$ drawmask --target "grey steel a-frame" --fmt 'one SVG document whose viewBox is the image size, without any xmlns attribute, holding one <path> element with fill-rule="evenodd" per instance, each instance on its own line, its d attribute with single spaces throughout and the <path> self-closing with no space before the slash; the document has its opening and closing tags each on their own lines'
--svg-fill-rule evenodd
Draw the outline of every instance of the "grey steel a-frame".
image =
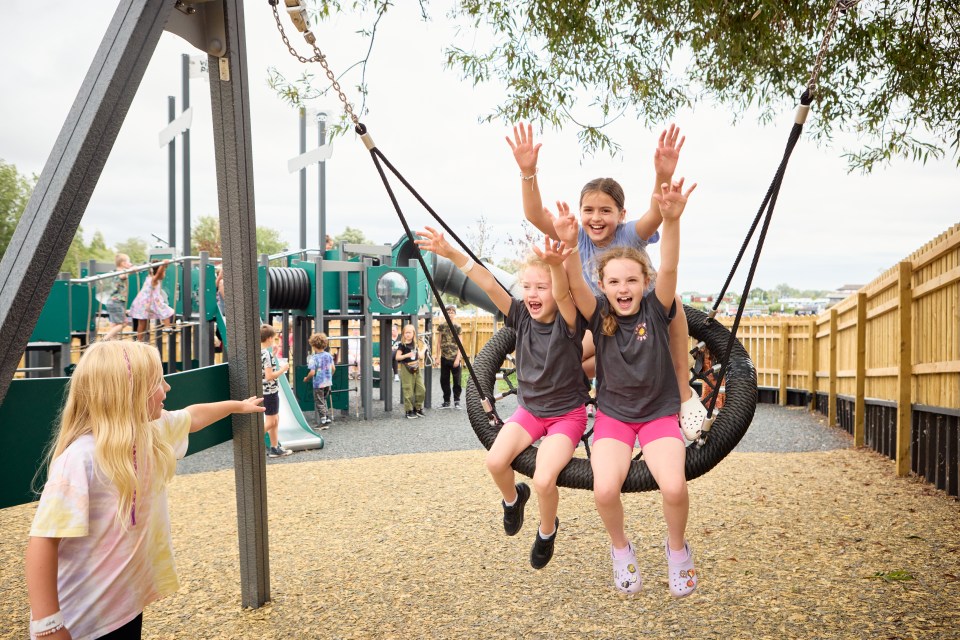
<svg viewBox="0 0 960 640">
<path fill-rule="evenodd" d="M 221 235 L 227 291 L 228 339 L 231 349 L 229 372 L 231 398 L 241 399 L 260 394 L 261 384 L 254 199 L 247 64 L 242 0 L 187 0 L 175 9 L 175 0 L 123 0 L 119 5 L 84 80 L 0 265 L 0 403 L 5 396 L 19 361 L 46 300 L 163 30 L 174 31 L 210 54 L 209 63 Z M 239 535 L 242 605 L 256 608 L 270 599 L 265 463 L 261 416 L 257 415 L 232 416 Z"/>
</svg>

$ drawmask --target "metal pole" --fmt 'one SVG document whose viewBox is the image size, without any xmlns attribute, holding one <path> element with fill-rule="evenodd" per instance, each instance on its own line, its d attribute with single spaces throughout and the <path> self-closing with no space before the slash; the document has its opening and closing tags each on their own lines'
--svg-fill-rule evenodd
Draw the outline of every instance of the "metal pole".
<svg viewBox="0 0 960 640">
<path fill-rule="evenodd" d="M 188 127 L 182 134 L 183 145 L 182 152 L 182 190 L 183 230 L 182 255 L 192 255 L 191 240 L 191 205 L 190 182 L 190 131 Z M 190 56 L 182 53 L 182 108 L 185 113 L 190 107 L 189 81 L 190 77 Z"/>
<path fill-rule="evenodd" d="M 320 160 L 318 167 L 318 181 L 319 186 L 318 190 L 319 208 L 319 242 L 318 247 L 325 251 L 326 243 L 326 187 L 325 160 Z M 318 141 L 321 148 L 325 143 L 325 135 L 326 113 L 318 115 Z"/>
<path fill-rule="evenodd" d="M 211 315 L 211 310 L 207 309 L 207 298 L 206 294 L 207 288 L 211 286 L 207 276 L 207 266 L 209 262 L 209 255 L 207 251 L 200 251 L 199 256 L 199 293 L 198 297 L 199 317 L 199 366 L 203 367 L 212 365 L 214 358 L 213 335 L 213 327 L 207 316 Z"/>
<path fill-rule="evenodd" d="M 306 250 L 306 168 L 299 170 L 300 204 L 299 233 L 299 249 Z M 306 153 L 306 113 L 304 108 L 299 109 L 299 149 L 300 155 Z"/>
<path fill-rule="evenodd" d="M 168 233 L 167 240 L 168 246 L 173 247 L 176 243 L 176 188 L 175 183 L 176 161 L 175 136 L 168 144 L 168 174 L 169 178 L 168 191 Z M 175 96 L 168 96 L 168 123 L 172 122 L 176 119 Z"/>
</svg>

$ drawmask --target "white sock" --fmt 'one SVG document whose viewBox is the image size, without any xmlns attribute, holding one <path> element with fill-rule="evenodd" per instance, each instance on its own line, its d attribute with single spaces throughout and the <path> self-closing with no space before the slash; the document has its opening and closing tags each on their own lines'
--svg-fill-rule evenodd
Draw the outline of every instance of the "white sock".
<svg viewBox="0 0 960 640">
<path fill-rule="evenodd" d="M 505 499 L 503 502 L 504 506 L 508 507 L 512 507 L 513 506 L 518 502 L 519 498 L 519 493 L 516 498 L 512 501 L 508 503 Z"/>
</svg>

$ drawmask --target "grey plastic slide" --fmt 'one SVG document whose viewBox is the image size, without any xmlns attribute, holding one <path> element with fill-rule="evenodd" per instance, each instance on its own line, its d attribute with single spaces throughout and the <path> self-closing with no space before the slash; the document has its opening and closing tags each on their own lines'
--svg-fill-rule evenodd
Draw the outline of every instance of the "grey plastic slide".
<svg viewBox="0 0 960 640">
<path fill-rule="evenodd" d="M 445 258 L 437 257 L 437 261 L 433 276 L 438 289 L 445 293 L 456 296 L 466 303 L 472 304 L 493 314 L 499 314 L 499 311 L 484 291 L 456 267 L 453 262 Z M 513 296 L 518 298 L 522 296 L 516 275 L 506 272 L 499 268 L 484 262 L 483 266 L 491 272 L 495 277 Z"/>
<path fill-rule="evenodd" d="M 282 446 L 286 449 L 296 451 L 314 449 L 322 449 L 324 445 L 324 440 L 310 428 L 285 375 L 278 378 L 280 388 L 279 401 L 280 406 L 279 415 L 279 439 Z"/>
</svg>

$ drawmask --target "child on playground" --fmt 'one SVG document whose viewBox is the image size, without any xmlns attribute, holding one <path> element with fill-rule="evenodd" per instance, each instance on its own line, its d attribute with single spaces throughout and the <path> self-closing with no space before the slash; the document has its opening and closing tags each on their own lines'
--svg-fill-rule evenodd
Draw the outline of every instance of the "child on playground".
<svg viewBox="0 0 960 640">
<path fill-rule="evenodd" d="M 112 637 L 139 638 L 144 607 L 178 589 L 167 507 L 166 485 L 175 474 L 176 460 L 186 453 L 189 435 L 233 413 L 263 412 L 259 399 L 198 404 L 174 412 L 162 408 L 169 387 L 164 380 L 159 351 L 149 344 L 125 341 L 104 341 L 92 344 L 82 356 L 71 379 L 58 430 L 47 460 L 47 477 L 32 526 L 26 553 L 26 581 L 31 611 L 30 637 L 48 640 Z"/>
<path fill-rule="evenodd" d="M 113 287 L 110 293 L 109 301 L 106 306 L 110 323 L 110 327 L 104 336 L 104 340 L 115 339 L 125 326 L 129 324 L 129 320 L 126 314 L 126 308 L 128 297 L 129 283 L 127 274 L 120 274 L 113 279 Z M 128 254 L 119 253 L 115 257 L 115 267 L 117 271 L 123 271 L 133 267 Z"/>
<path fill-rule="evenodd" d="M 416 329 L 413 324 L 406 324 L 403 329 L 400 341 L 395 351 L 395 360 L 399 363 L 400 379 L 406 419 L 413 419 L 424 416 L 423 405 L 425 398 L 425 388 L 422 376 L 422 360 L 424 352 L 423 346 L 418 339 Z"/>
<path fill-rule="evenodd" d="M 600 295 L 595 295 L 584 279 L 578 253 L 571 254 L 566 261 L 572 295 L 578 309 L 586 318 L 595 341 L 598 390 L 598 406 L 591 459 L 596 507 L 610 538 L 615 588 L 626 594 L 637 593 L 642 587 L 634 549 L 626 535 L 620 490 L 629 471 L 635 441 L 639 441 L 644 459 L 661 492 L 667 537 L 664 543 L 671 595 L 679 598 L 696 590 L 697 578 L 691 550 L 684 537 L 690 503 L 685 478 L 685 446 L 678 419 L 680 399 L 672 372 L 668 327 L 678 308 L 675 298 L 679 255 L 679 219 L 695 184 L 684 193 L 682 179 L 669 186 L 665 183 L 656 197 L 664 220 L 660 272 L 654 272 L 648 256 L 634 247 L 613 247 L 600 255 L 597 262 Z M 554 223 L 557 236 L 564 242 L 576 242 L 578 223 L 565 203 L 558 203 L 559 216 Z M 656 287 L 648 289 L 654 279 Z"/>
<path fill-rule="evenodd" d="M 332 388 L 332 378 L 335 371 L 335 365 L 332 355 L 327 351 L 328 345 L 328 337 L 324 332 L 312 334 L 308 342 L 314 350 L 307 362 L 309 372 L 303 381 L 308 383 L 312 378 L 313 386 L 313 393 L 317 427 L 322 430 L 326 430 L 332 422 L 327 410 L 327 404 Z"/>
<path fill-rule="evenodd" d="M 538 448 L 533 482 L 539 499 L 540 523 L 530 554 L 530 563 L 536 570 L 545 567 L 552 558 L 559 524 L 557 476 L 570 460 L 585 430 L 587 389 L 581 366 L 583 337 L 587 322 L 574 307 L 562 262 L 571 249 L 545 238 L 543 250 L 536 249 L 520 269 L 519 278 L 523 292 L 523 300 L 516 300 L 498 284 L 490 272 L 452 247 L 439 232 L 427 226 L 417 243 L 420 247 L 449 259 L 485 292 L 506 318 L 505 325 L 516 330 L 516 358 L 519 406 L 502 427 L 486 457 L 486 465 L 503 498 L 503 522 L 505 533 L 511 537 L 520 531 L 524 518 L 524 508 L 531 491 L 526 482 L 516 484 L 511 462 L 535 441 L 542 439 Z"/>
<path fill-rule="evenodd" d="M 263 399 L 265 414 L 264 428 L 270 439 L 270 446 L 267 450 L 267 457 L 272 458 L 283 457 L 293 454 L 290 450 L 283 449 L 279 440 L 279 384 L 277 380 L 288 371 L 289 366 L 287 362 L 281 366 L 273 351 L 277 342 L 277 335 L 274 327 L 268 324 L 262 324 L 260 328 Z"/>
<path fill-rule="evenodd" d="M 161 320 L 166 328 L 170 328 L 170 320 L 176 312 L 167 304 L 167 295 L 162 286 L 169 261 L 165 260 L 154 264 L 150 269 L 138 294 L 131 304 L 129 312 L 131 317 L 136 320 L 137 339 L 141 341 L 149 341 L 148 330 L 151 320 Z"/>
<path fill-rule="evenodd" d="M 646 255 L 645 246 L 660 239 L 657 230 L 662 221 L 658 200 L 662 183 L 671 184 L 685 138 L 680 136 L 680 129 L 672 125 L 660 134 L 654 157 L 656 178 L 648 210 L 638 220 L 626 222 L 625 195 L 622 187 L 613 178 L 598 178 L 590 181 L 582 188 L 580 196 L 580 226 L 576 241 L 584 278 L 596 296 L 602 293 L 597 284 L 597 257 L 608 248 L 631 245 Z M 681 299 L 676 295 L 678 312 L 670 323 L 670 352 L 681 400 L 681 426 L 688 441 L 697 441 L 707 412 L 689 384 L 690 372 L 688 349 L 688 327 Z M 551 215 L 544 209 L 537 179 L 537 163 L 541 143 L 534 144 L 532 125 L 520 125 L 513 128 L 514 138 L 506 137 L 521 173 L 522 197 L 526 219 L 551 238 L 556 238 Z M 586 339 L 584 345 L 584 369 L 589 377 L 595 374 L 593 339 Z"/>
<path fill-rule="evenodd" d="M 459 409 L 462 390 L 461 381 L 461 358 L 453 334 L 454 330 L 459 337 L 463 331 L 460 324 L 455 322 L 457 308 L 455 304 L 447 304 L 445 308 L 453 323 L 452 332 L 450 326 L 445 322 L 440 324 L 438 331 L 440 338 L 440 355 L 441 363 L 440 382 L 443 399 L 440 409 L 451 408 L 451 379 L 452 383 L 453 408 Z"/>
</svg>

